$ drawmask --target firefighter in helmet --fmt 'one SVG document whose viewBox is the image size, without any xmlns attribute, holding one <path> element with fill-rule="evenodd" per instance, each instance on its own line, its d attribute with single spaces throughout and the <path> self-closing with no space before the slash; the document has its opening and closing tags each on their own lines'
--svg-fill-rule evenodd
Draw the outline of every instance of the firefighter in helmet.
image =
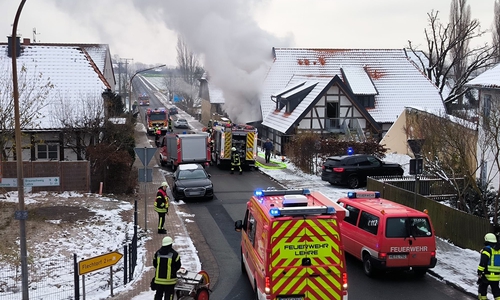
<svg viewBox="0 0 500 300">
<path fill-rule="evenodd" d="M 488 300 L 487 293 L 489 285 L 495 300 L 500 300 L 500 290 L 499 286 L 500 276 L 500 252 L 497 241 L 496 235 L 492 233 L 487 233 L 484 238 L 484 243 L 485 247 L 482 249 L 480 261 L 477 271 L 478 279 L 477 283 L 478 285 L 478 299 Z"/>
<path fill-rule="evenodd" d="M 239 170 L 239 174 L 241 175 L 242 174 L 242 170 L 241 165 L 240 156 L 235 147 L 232 147 L 231 150 L 231 174 L 234 174 L 234 170 L 236 166 Z"/>
</svg>

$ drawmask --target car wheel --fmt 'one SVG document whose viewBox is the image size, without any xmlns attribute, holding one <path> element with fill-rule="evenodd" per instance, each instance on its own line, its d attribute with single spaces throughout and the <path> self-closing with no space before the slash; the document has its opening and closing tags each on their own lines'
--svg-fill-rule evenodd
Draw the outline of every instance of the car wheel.
<svg viewBox="0 0 500 300">
<path fill-rule="evenodd" d="M 207 200 L 213 200 L 214 196 L 213 195 L 211 196 L 206 197 Z"/>
<path fill-rule="evenodd" d="M 372 263 L 370 254 L 366 253 L 363 256 L 363 270 L 366 276 L 367 275 L 369 277 L 374 277 L 375 273 L 376 273 Z"/>
<path fill-rule="evenodd" d="M 357 188 L 360 186 L 360 181 L 357 175 L 350 175 L 347 180 L 347 183 L 348 187 L 352 189 Z"/>
</svg>

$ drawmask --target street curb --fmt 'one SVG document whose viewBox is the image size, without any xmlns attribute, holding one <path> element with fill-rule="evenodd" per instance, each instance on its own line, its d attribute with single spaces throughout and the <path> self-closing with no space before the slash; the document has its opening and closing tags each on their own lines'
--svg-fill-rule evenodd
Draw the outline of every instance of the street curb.
<svg viewBox="0 0 500 300">
<path fill-rule="evenodd" d="M 433 277 L 434 277 L 444 282 L 448 285 L 451 286 L 457 290 L 472 297 L 477 297 L 477 294 L 472 293 L 466 290 L 460 286 L 443 278 L 442 276 L 431 270 L 427 270 L 429 271 L 427 273 Z"/>
</svg>

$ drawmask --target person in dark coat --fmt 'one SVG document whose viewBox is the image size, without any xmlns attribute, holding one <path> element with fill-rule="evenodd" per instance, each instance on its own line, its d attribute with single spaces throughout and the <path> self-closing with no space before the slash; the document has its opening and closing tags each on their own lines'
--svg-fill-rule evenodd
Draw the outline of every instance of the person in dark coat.
<svg viewBox="0 0 500 300">
<path fill-rule="evenodd" d="M 500 289 L 499 285 L 500 277 L 500 251 L 499 249 L 496 235 L 492 233 L 487 233 L 484 238 L 485 242 L 485 247 L 482 249 L 480 261 L 477 272 L 478 278 L 477 285 L 478 283 L 478 299 L 483 300 L 481 299 L 487 300 L 488 285 L 490 287 L 495 300 L 500 300 Z"/>
<path fill-rule="evenodd" d="M 241 176 L 242 172 L 240 156 L 235 147 L 232 147 L 231 150 L 231 174 L 235 173 L 234 172 L 235 167 L 237 167 L 239 169 L 239 173 Z"/>
<path fill-rule="evenodd" d="M 177 251 L 172 248 L 173 240 L 171 237 L 167 236 L 162 239 L 162 247 L 154 254 L 153 263 L 155 270 L 154 282 L 156 289 L 155 300 L 173 300 L 175 291 L 174 289 L 177 282 L 177 273 L 181 267 L 181 260 Z"/>
<path fill-rule="evenodd" d="M 263 145 L 263 147 L 265 151 L 265 162 L 268 163 L 270 162 L 271 151 L 273 150 L 273 143 L 269 140 L 271 139 L 267 138 Z"/>
<path fill-rule="evenodd" d="M 163 234 L 167 233 L 165 229 L 164 228 L 165 221 L 165 217 L 168 212 L 169 203 L 169 199 L 166 193 L 167 187 L 168 187 L 168 183 L 167 182 L 163 182 L 161 186 L 158 189 L 158 190 L 155 201 L 154 206 L 155 211 L 157 212 L 159 217 L 158 226 L 158 232 L 159 234 Z"/>
</svg>

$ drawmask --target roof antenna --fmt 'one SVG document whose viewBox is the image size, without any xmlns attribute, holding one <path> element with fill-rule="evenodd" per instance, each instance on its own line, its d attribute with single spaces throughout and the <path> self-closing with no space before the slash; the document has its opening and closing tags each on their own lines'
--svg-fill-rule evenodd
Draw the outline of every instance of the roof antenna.
<svg viewBox="0 0 500 300">
<path fill-rule="evenodd" d="M 36 37 L 37 33 L 36 28 L 33 28 L 33 43 L 36 43 L 37 42 Z"/>
</svg>

